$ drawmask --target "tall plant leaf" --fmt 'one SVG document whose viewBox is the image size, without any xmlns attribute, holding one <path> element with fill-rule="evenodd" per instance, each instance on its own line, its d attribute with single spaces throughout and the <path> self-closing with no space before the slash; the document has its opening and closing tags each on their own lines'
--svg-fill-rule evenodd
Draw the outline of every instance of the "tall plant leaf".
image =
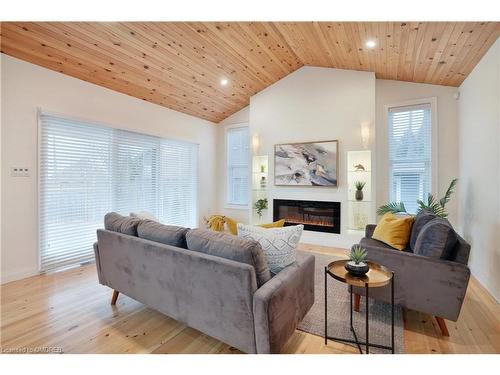
<svg viewBox="0 0 500 375">
<path fill-rule="evenodd" d="M 458 179 L 456 178 L 451 181 L 451 182 L 443 198 L 441 198 L 439 202 L 442 207 L 444 208 L 445 206 L 449 201 L 451 197 L 451 196 L 454 192 Z"/>
<path fill-rule="evenodd" d="M 395 214 L 402 213 L 407 213 L 406 209 L 403 202 L 391 202 L 386 204 L 379 207 L 377 211 L 378 216 L 379 215 L 383 215 L 386 213 L 391 213 Z"/>
</svg>

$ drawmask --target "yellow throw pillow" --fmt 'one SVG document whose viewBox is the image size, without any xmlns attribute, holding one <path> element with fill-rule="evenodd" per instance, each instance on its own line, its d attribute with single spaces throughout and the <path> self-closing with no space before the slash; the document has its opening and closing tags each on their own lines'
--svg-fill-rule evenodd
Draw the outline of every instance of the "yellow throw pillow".
<svg viewBox="0 0 500 375">
<path fill-rule="evenodd" d="M 258 225 L 259 227 L 266 228 L 274 228 L 283 227 L 285 222 L 285 219 L 282 219 L 275 222 L 263 224 Z"/>
<path fill-rule="evenodd" d="M 397 216 L 391 213 L 385 213 L 382 217 L 376 227 L 372 236 L 373 239 L 380 241 L 396 249 L 401 250 L 405 249 L 408 243 L 414 218 L 411 216 Z"/>
<path fill-rule="evenodd" d="M 236 235 L 237 235 L 237 222 L 234 220 L 226 216 L 225 219 L 226 224 L 231 234 Z"/>
</svg>

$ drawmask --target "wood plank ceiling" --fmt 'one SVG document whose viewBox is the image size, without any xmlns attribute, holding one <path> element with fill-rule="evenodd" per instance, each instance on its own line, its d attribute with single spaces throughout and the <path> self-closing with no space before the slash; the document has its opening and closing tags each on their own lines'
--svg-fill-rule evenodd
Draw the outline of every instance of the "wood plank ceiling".
<svg viewBox="0 0 500 375">
<path fill-rule="evenodd" d="M 376 78 L 455 86 L 459 86 L 500 34 L 500 22 L 264 22 L 77 22 L 3 22 L 1 26 L 1 52 L 50 69 L 123 93 L 182 112 L 215 122 L 220 121 L 247 105 L 251 96 L 304 65 L 309 65 L 376 72 Z M 367 49 L 364 44 L 369 38 L 377 42 L 375 48 Z M 225 87 L 220 85 L 221 78 L 227 78 L 229 82 Z"/>
</svg>

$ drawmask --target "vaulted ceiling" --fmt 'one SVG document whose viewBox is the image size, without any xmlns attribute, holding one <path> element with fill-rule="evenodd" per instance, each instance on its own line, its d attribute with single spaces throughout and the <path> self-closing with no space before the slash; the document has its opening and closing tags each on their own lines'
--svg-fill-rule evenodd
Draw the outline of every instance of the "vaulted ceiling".
<svg viewBox="0 0 500 375">
<path fill-rule="evenodd" d="M 459 86 L 500 34 L 500 22 L 245 22 L 77 22 L 3 22 L 1 26 L 1 51 L 9 55 L 123 93 L 179 111 L 215 122 L 220 121 L 247 105 L 251 96 L 304 65 L 309 65 L 376 72 L 376 78 L 455 86 Z M 369 50 L 365 45 L 367 40 L 376 41 L 375 47 Z M 229 81 L 225 87 L 219 83 L 224 77 Z"/>
</svg>

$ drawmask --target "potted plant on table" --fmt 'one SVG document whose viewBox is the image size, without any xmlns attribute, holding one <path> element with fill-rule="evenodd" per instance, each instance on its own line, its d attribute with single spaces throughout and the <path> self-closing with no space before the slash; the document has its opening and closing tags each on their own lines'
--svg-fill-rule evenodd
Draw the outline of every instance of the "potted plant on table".
<svg viewBox="0 0 500 375">
<path fill-rule="evenodd" d="M 349 256 L 349 261 L 344 265 L 347 271 L 354 276 L 363 276 L 369 271 L 369 266 L 366 261 L 367 252 L 362 246 L 358 245 L 354 245 L 351 249 Z"/>
</svg>

